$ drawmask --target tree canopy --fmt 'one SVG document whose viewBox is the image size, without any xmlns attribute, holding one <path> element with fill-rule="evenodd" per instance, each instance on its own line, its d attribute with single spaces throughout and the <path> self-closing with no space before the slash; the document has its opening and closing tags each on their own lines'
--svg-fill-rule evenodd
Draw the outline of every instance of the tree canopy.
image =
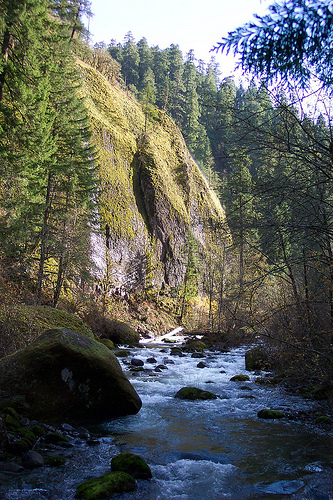
<svg viewBox="0 0 333 500">
<path fill-rule="evenodd" d="M 237 67 L 262 77 L 271 82 L 280 77 L 285 81 L 291 79 L 304 88 L 308 85 L 312 77 L 318 77 L 325 87 L 331 87 L 333 82 L 333 54 L 331 49 L 333 41 L 333 3 L 329 0 L 288 0 L 280 4 L 275 3 L 269 7 L 269 14 L 262 17 L 255 15 L 256 22 L 250 22 L 231 32 L 216 45 L 213 50 L 229 53 L 240 54 L 240 59 Z"/>
</svg>

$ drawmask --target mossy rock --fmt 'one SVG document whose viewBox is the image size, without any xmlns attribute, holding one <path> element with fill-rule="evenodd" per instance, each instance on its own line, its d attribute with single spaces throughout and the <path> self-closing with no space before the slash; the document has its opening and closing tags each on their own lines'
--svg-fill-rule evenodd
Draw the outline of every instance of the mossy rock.
<svg viewBox="0 0 333 500">
<path fill-rule="evenodd" d="M 69 442 L 68 438 L 56 432 L 51 432 L 44 435 L 44 441 L 49 444 L 53 444 L 56 445 L 60 443 L 66 442 L 68 443 Z"/>
<path fill-rule="evenodd" d="M 30 428 L 30 429 L 36 436 L 40 437 L 45 435 L 46 431 L 39 425 L 35 425 Z"/>
<path fill-rule="evenodd" d="M 115 349 L 115 345 L 114 344 L 110 339 L 102 338 L 103 339 L 99 339 L 99 342 L 106 346 L 108 349 L 113 350 Z"/>
<path fill-rule="evenodd" d="M 268 353 L 261 347 L 255 347 L 245 353 L 245 364 L 246 370 L 250 371 L 257 370 L 267 370 L 271 368 L 271 362 L 270 364 Z"/>
<path fill-rule="evenodd" d="M 23 428 L 21 431 L 21 434 L 24 439 L 32 446 L 34 445 L 37 440 L 37 438 L 35 434 L 32 430 Z"/>
<path fill-rule="evenodd" d="M 148 479 L 152 478 L 151 470 L 147 463 L 139 456 L 135 454 L 127 452 L 124 452 L 112 458 L 111 463 L 111 471 L 122 471 L 130 474 L 133 478 L 138 479 Z"/>
<path fill-rule="evenodd" d="M 315 424 L 331 424 L 332 421 L 331 418 L 326 415 L 322 415 L 318 417 L 317 417 L 315 422 L 317 423 Z"/>
<path fill-rule="evenodd" d="M 114 344 L 121 345 L 136 346 L 140 339 L 140 335 L 136 332 L 127 324 L 123 322 L 108 318 L 104 318 L 102 333 L 100 341 L 104 339 L 111 340 Z"/>
<path fill-rule="evenodd" d="M 201 352 L 206 349 L 207 349 L 207 347 L 205 343 L 199 340 L 191 340 L 187 342 L 183 348 L 183 350 L 190 352 L 196 352 L 194 351 Z"/>
<path fill-rule="evenodd" d="M 230 378 L 230 381 L 237 381 L 242 382 L 251 380 L 250 379 L 250 377 L 248 375 L 244 374 L 239 374 Z"/>
<path fill-rule="evenodd" d="M 21 424 L 18 418 L 15 417 L 11 414 L 4 414 L 3 419 L 5 426 L 7 430 L 15 433 L 21 430 Z"/>
<path fill-rule="evenodd" d="M 66 463 L 66 459 L 64 457 L 60 456 L 52 456 L 48 458 L 46 462 L 47 464 L 48 465 L 52 467 L 58 467 L 63 465 Z"/>
<path fill-rule="evenodd" d="M 179 347 L 172 347 L 170 351 L 170 355 L 174 356 L 178 356 L 181 357 L 185 356 L 181 348 Z"/>
<path fill-rule="evenodd" d="M 174 397 L 179 399 L 186 400 L 206 400 L 217 399 L 217 396 L 213 393 L 212 392 L 203 390 L 198 388 L 189 386 L 190 387 L 185 387 L 181 389 L 176 393 Z"/>
<path fill-rule="evenodd" d="M 80 318 L 74 315 L 61 310 L 46 306 L 38 306 L 18 305 L 10 307 L 8 305 L 0 307 L 0 330 L 6 331 L 6 337 L 11 340 L 4 343 L 7 345 L 2 345 L 2 351 L 0 351 L 0 357 L 14 352 L 27 346 L 46 330 L 61 327 L 69 329 L 87 337 L 93 339 L 94 337 L 93 333 L 87 324 Z"/>
<path fill-rule="evenodd" d="M 285 417 L 284 413 L 278 410 L 263 409 L 258 412 L 258 417 L 264 419 L 280 419 Z"/>
<path fill-rule="evenodd" d="M 94 478 L 84 482 L 77 487 L 75 498 L 87 500 L 92 500 L 107 499 L 118 493 L 134 492 L 137 488 L 137 484 L 132 476 L 124 472 L 109 472 L 100 477 Z"/>
<path fill-rule="evenodd" d="M 44 333 L 30 345 L 14 354 L 0 360 L 0 399 L 13 399 L 17 396 L 23 397 L 26 408 L 25 413 L 28 417 L 42 421 L 87 420 L 102 420 L 124 415 L 137 413 L 141 407 L 141 400 L 123 372 L 116 357 L 102 344 L 95 340 L 64 328 L 57 328 Z"/>
<path fill-rule="evenodd" d="M 115 350 L 113 354 L 117 357 L 127 357 L 131 355 L 131 352 L 129 350 L 123 349 L 119 349 L 121 350 Z"/>
</svg>

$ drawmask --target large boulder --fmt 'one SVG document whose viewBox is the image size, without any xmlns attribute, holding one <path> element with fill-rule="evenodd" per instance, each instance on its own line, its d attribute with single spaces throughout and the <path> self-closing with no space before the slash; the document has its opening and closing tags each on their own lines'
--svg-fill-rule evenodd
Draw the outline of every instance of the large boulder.
<svg viewBox="0 0 333 500">
<path fill-rule="evenodd" d="M 123 372 L 117 359 L 106 346 L 92 339 L 63 328 L 56 328 L 45 332 L 29 346 L 12 355 L 0 360 L 0 398 L 8 405 L 23 409 L 30 418 L 47 421 L 80 420 L 98 420 L 137 413 L 141 407 L 141 400 Z"/>
</svg>

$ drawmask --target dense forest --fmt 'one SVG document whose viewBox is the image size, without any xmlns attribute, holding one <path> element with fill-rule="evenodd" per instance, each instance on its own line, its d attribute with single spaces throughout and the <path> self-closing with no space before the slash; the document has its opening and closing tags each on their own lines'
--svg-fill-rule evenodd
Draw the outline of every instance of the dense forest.
<svg viewBox="0 0 333 500">
<path fill-rule="evenodd" d="M 1 58 L 0 67 L 0 212 L 1 300 L 5 305 L 16 301 L 65 307 L 74 293 L 88 296 L 95 283 L 89 256 L 89 234 L 91 227 L 99 224 L 97 205 L 100 195 L 90 137 L 89 117 L 82 96 L 77 58 L 89 64 L 140 102 L 146 119 L 145 133 L 149 134 L 149 124 L 153 124 L 161 110 L 171 117 L 182 132 L 188 148 L 224 207 L 233 243 L 221 249 L 220 258 L 212 260 L 204 271 L 196 262 L 194 247 L 183 286 L 171 294 L 179 320 L 183 321 L 198 304 L 205 304 L 206 315 L 199 325 L 189 321 L 190 326 L 227 337 L 268 339 L 281 365 L 310 371 L 325 377 L 332 371 L 333 276 L 332 222 L 333 218 L 332 139 L 329 86 L 325 80 L 318 91 L 306 100 L 303 85 L 298 85 L 296 73 L 292 90 L 281 81 L 278 86 L 259 78 L 237 86 L 232 78 L 221 80 L 218 66 L 213 57 L 208 64 L 196 60 L 192 50 L 184 56 L 177 44 L 163 50 L 149 46 L 145 37 L 137 42 L 129 32 L 122 43 L 98 44 L 91 48 L 82 21 L 82 15 L 90 15 L 87 1 L 32 0 L 2 3 L 0 9 Z M 160 294 L 144 291 L 143 298 L 159 302 Z M 218 230 L 212 222 L 211 239 Z M 249 64 L 245 69 L 259 70 Z M 291 70 L 283 67 L 279 74 Z M 283 16 L 283 11 L 271 14 Z"/>
</svg>

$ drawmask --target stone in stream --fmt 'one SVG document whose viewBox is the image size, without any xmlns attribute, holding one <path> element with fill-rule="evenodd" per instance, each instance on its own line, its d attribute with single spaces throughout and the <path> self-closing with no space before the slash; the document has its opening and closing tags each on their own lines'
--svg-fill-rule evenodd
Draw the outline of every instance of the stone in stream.
<svg viewBox="0 0 333 500">
<path fill-rule="evenodd" d="M 207 366 L 207 364 L 201 361 L 201 363 L 200 361 L 197 365 L 197 368 L 206 368 Z"/>
<path fill-rule="evenodd" d="M 209 391 L 207 391 L 194 387 L 189 386 L 181 389 L 176 393 L 174 397 L 179 399 L 186 400 L 204 400 L 217 399 L 217 396 L 213 393 Z"/>
<path fill-rule="evenodd" d="M 157 360 L 155 358 L 151 357 L 149 358 L 147 358 L 146 362 L 150 364 L 156 364 L 157 362 Z"/>
<path fill-rule="evenodd" d="M 94 421 L 137 413 L 142 405 L 140 398 L 122 370 L 117 359 L 107 347 L 93 339 L 64 328 L 56 328 L 45 332 L 27 347 L 0 360 L 0 398 L 10 406 L 23 408 L 25 414 L 30 418 L 46 421 L 62 422 L 66 420 Z"/>
<path fill-rule="evenodd" d="M 284 413 L 278 410 L 263 409 L 258 412 L 258 417 L 264 419 L 280 419 L 284 417 L 285 416 Z"/>
<path fill-rule="evenodd" d="M 75 498 L 87 500 L 92 500 L 105 499 L 109 498 L 115 494 L 119 493 L 134 492 L 137 488 L 137 484 L 132 476 L 124 472 L 109 472 L 99 477 L 91 479 L 80 484 L 77 488 Z"/>
<path fill-rule="evenodd" d="M 42 455 L 35 451 L 31 450 L 23 454 L 22 459 L 22 465 L 24 468 L 28 468 L 30 469 L 40 467 L 44 465 L 44 460 L 42 456 Z"/>
<path fill-rule="evenodd" d="M 122 471 L 130 474 L 133 478 L 138 479 L 148 479 L 152 478 L 151 470 L 147 463 L 139 456 L 135 454 L 127 452 L 123 452 L 112 458 L 111 463 L 111 471 Z"/>
<path fill-rule="evenodd" d="M 243 374 L 239 374 L 237 375 L 236 375 L 230 378 L 230 381 L 241 381 L 239 382 L 249 381 L 250 379 L 251 378 L 247 375 Z"/>
<path fill-rule="evenodd" d="M 131 365 L 138 367 L 144 366 L 144 361 L 138 358 L 132 358 L 131 361 Z"/>
</svg>

